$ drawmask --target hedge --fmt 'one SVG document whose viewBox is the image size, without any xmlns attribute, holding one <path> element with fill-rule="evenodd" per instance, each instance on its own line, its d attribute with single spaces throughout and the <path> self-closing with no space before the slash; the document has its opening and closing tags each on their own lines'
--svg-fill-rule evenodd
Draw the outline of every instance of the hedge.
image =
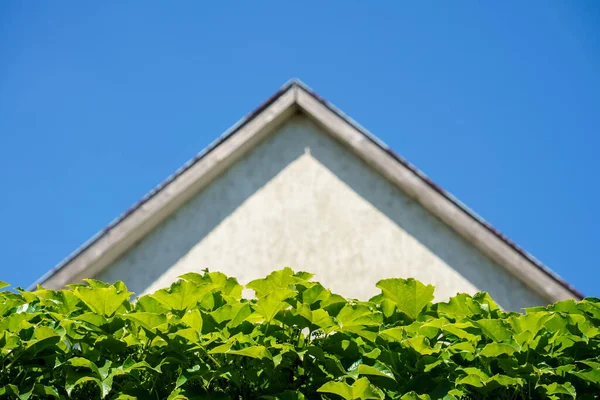
<svg viewBox="0 0 600 400">
<path fill-rule="evenodd" d="M 187 273 L 170 287 L 133 300 L 123 281 L 110 284 L 90 279 L 57 292 L 39 287 L 31 293 L 20 289 L 0 291 L 0 398 L 19 399 L 278 399 L 546 399 L 597 399 L 600 392 L 600 299 L 566 300 L 550 306 L 526 309 L 524 314 L 502 311 L 486 293 L 460 294 L 443 303 L 432 303 L 434 288 L 411 279 L 386 279 L 376 283 L 382 293 L 367 301 L 347 299 L 310 280 L 311 274 L 285 269 L 245 285 L 256 293 L 255 299 L 242 299 L 242 286 L 234 279 L 217 272 Z"/>
</svg>

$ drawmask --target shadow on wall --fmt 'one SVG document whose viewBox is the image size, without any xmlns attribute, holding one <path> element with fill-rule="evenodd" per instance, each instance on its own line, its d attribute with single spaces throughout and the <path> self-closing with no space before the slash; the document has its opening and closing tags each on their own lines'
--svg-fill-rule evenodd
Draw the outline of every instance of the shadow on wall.
<svg viewBox="0 0 600 400">
<path fill-rule="evenodd" d="M 356 156 L 352 155 L 339 144 L 335 142 L 333 146 L 317 146 L 312 149 L 312 155 L 356 193 L 370 203 L 402 229 L 427 248 L 477 288 L 488 292 L 504 309 L 519 310 L 522 304 L 543 305 L 547 303 L 537 295 L 521 281 L 475 248 L 440 220 L 431 214 Z M 323 141 L 334 141 L 323 135 Z M 509 288 L 518 289 L 518 295 Z M 332 150 L 339 154 L 331 154 Z M 340 152 L 344 152 L 348 155 L 344 156 Z"/>
<path fill-rule="evenodd" d="M 97 276 L 102 280 L 112 282 L 118 280 L 125 281 L 129 289 L 137 294 L 141 294 L 166 271 L 184 256 L 249 198 L 263 187 L 285 168 L 304 153 L 304 146 L 282 146 L 278 141 L 268 138 L 260 144 L 213 181 L 174 214 L 168 218 L 157 228 L 135 245 L 112 265 Z M 136 259 L 141 255 L 148 254 L 141 248 L 156 247 L 161 249 L 153 259 Z M 177 240 L 164 240 L 165 235 L 177 235 Z M 210 212 L 203 212 L 208 205 Z"/>
<path fill-rule="evenodd" d="M 246 201 L 288 166 L 304 154 L 307 146 L 311 148 L 311 156 L 357 194 L 374 206 L 391 221 L 423 245 L 475 286 L 490 293 L 505 309 L 518 309 L 522 303 L 536 305 L 542 300 L 501 267 L 492 262 L 376 172 L 327 135 L 318 133 L 314 126 L 301 125 L 299 129 L 289 129 L 266 140 L 247 154 L 164 222 L 96 278 L 107 281 L 124 280 L 135 293 L 142 293 L 199 243 Z M 517 300 L 511 297 L 511 288 L 518 290 Z M 363 259 L 369 260 L 368 253 Z"/>
</svg>

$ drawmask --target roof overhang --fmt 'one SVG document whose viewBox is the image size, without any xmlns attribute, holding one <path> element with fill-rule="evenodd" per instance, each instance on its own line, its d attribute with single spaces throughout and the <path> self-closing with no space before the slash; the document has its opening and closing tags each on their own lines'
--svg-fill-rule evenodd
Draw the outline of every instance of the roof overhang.
<svg viewBox="0 0 600 400">
<path fill-rule="evenodd" d="M 551 302 L 572 298 L 580 299 L 584 296 L 536 259 L 512 242 L 405 160 L 394 153 L 383 143 L 332 105 L 321 98 L 301 82 L 295 80 L 289 82 L 258 108 L 223 134 L 217 140 L 178 170 L 136 204 L 35 283 L 55 290 L 68 284 L 78 282 L 83 278 L 95 276 L 143 238 L 249 150 L 264 139 L 293 114 L 300 112 L 305 114 L 346 147 L 486 255 L 519 279 L 539 295 Z"/>
</svg>

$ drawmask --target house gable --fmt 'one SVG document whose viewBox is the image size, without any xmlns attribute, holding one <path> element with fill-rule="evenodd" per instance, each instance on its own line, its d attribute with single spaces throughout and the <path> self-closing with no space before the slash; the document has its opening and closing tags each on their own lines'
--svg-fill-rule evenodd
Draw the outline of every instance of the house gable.
<svg viewBox="0 0 600 400">
<path fill-rule="evenodd" d="M 505 238 L 448 194 L 436 186 L 421 173 L 405 161 L 391 153 L 388 149 L 347 117 L 299 83 L 293 82 L 287 85 L 252 114 L 235 126 L 206 151 L 190 162 L 123 216 L 43 278 L 39 282 L 48 287 L 60 287 L 67 283 L 74 282 L 84 277 L 97 276 L 108 267 L 123 259 L 134 246 L 152 236 L 157 228 L 172 216 L 179 214 L 178 210 L 228 173 L 229 169 L 266 139 L 279 136 L 280 125 L 300 112 L 316 125 L 323 136 L 334 140 L 380 177 L 387 178 L 387 182 L 434 216 L 436 221 L 442 221 L 444 229 L 449 229 L 511 276 L 516 278 L 547 302 L 581 296 L 579 293 L 526 253 Z M 273 179 L 282 174 L 288 176 L 287 166 L 276 174 Z M 311 269 L 310 265 L 297 265 L 303 269 Z M 272 261 L 269 269 L 280 267 Z M 286 260 L 284 264 L 292 264 L 294 260 Z M 323 162 L 313 155 L 312 159 Z"/>
<path fill-rule="evenodd" d="M 316 279 L 342 295 L 366 300 L 377 293 L 376 281 L 391 277 L 411 277 L 436 286 L 436 299 L 445 300 L 458 292 L 474 293 L 486 289 L 504 308 L 513 309 L 545 303 L 544 299 L 534 293 L 515 277 L 485 256 L 304 116 L 299 115 L 292 118 L 171 216 L 96 278 L 105 281 L 124 280 L 135 293 L 152 292 L 168 285 L 182 274 L 205 269 L 221 271 L 246 283 L 285 266 L 313 272 Z"/>
</svg>

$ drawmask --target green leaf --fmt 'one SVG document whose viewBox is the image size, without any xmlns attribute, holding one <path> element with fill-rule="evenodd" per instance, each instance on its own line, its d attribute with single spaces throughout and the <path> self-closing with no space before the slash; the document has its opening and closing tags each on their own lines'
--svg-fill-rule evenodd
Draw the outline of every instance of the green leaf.
<svg viewBox="0 0 600 400">
<path fill-rule="evenodd" d="M 263 346 L 251 346 L 244 348 L 240 350 L 231 350 L 232 343 L 230 342 L 220 346 L 219 346 L 209 351 L 209 354 L 228 354 L 244 356 L 260 359 L 266 358 L 271 359 L 273 358 L 269 351 Z"/>
<path fill-rule="evenodd" d="M 145 295 L 138 298 L 135 307 L 137 311 L 147 312 L 157 314 L 165 314 L 170 310 L 162 306 L 160 302 L 149 295 Z"/>
<path fill-rule="evenodd" d="M 480 306 L 483 311 L 487 314 L 496 314 L 500 310 L 498 305 L 492 300 L 488 293 L 484 292 L 479 292 L 472 296 L 473 300 L 477 302 Z"/>
<path fill-rule="evenodd" d="M 102 382 L 97 378 L 93 376 L 90 376 L 85 373 L 73 372 L 68 372 L 66 380 L 65 389 L 68 395 L 71 396 L 72 391 L 78 386 L 83 384 L 87 382 L 94 382 L 100 389 L 102 393 L 102 398 L 106 397 L 105 396 L 104 389 Z"/>
<path fill-rule="evenodd" d="M 210 313 L 210 314 L 218 325 L 224 322 L 228 322 L 227 325 L 231 327 L 239 325 L 244 320 L 252 313 L 249 303 L 232 303 L 230 304 L 226 304 Z"/>
<path fill-rule="evenodd" d="M 336 394 L 347 400 L 360 399 L 383 399 L 384 397 L 383 392 L 371 384 L 367 378 L 360 378 L 354 382 L 351 386 L 344 382 L 327 382 L 316 391 L 322 393 L 329 393 Z"/>
<path fill-rule="evenodd" d="M 342 332 L 350 332 L 355 333 L 373 342 L 377 336 L 377 333 L 369 330 L 368 327 L 379 327 L 383 321 L 383 315 L 379 312 L 373 309 L 363 305 L 354 305 L 348 304 L 343 307 L 337 316 L 336 319 Z"/>
<path fill-rule="evenodd" d="M 387 329 L 380 331 L 379 336 L 389 341 L 395 341 L 400 342 L 406 339 L 407 335 L 405 329 L 401 327 L 395 327 L 393 328 Z"/>
<path fill-rule="evenodd" d="M 99 369 L 94 362 L 88 359 L 81 357 L 72 357 L 65 362 L 64 365 L 69 365 L 75 367 L 88 369 L 93 372 L 96 377 L 100 378 L 101 376 Z"/>
<path fill-rule="evenodd" d="M 55 346 L 60 340 L 60 335 L 54 335 L 56 336 L 51 336 L 40 339 L 36 339 L 26 342 L 25 352 L 32 354 L 36 354 L 48 348 Z"/>
<path fill-rule="evenodd" d="M 467 385 L 479 388 L 486 386 L 484 381 L 481 377 L 477 375 L 470 374 L 462 378 L 456 380 L 456 384 Z"/>
<path fill-rule="evenodd" d="M 530 332 L 534 335 L 538 333 L 544 326 L 545 322 L 552 317 L 552 314 L 545 312 L 529 312 L 525 315 L 520 315 L 517 317 L 513 316 L 509 318 L 511 324 L 515 332 Z"/>
<path fill-rule="evenodd" d="M 189 311 L 182 317 L 182 321 L 191 328 L 192 328 L 198 331 L 202 331 L 203 323 L 202 315 L 201 315 L 199 310 L 198 309 L 194 309 L 194 310 Z"/>
<path fill-rule="evenodd" d="M 35 384 L 32 393 L 39 396 L 44 397 L 51 397 L 60 398 L 60 396 L 58 392 L 55 387 L 41 384 Z"/>
<path fill-rule="evenodd" d="M 387 367 L 380 363 L 376 363 L 374 366 L 370 366 L 363 364 L 358 365 L 357 371 L 359 375 L 370 375 L 383 377 L 391 379 L 395 381 L 395 378 L 392 372 Z"/>
<path fill-rule="evenodd" d="M 108 324 L 108 320 L 103 316 L 93 312 L 88 312 L 72 317 L 72 320 L 77 321 L 82 321 L 99 328 L 103 326 Z"/>
<path fill-rule="evenodd" d="M 289 289 L 277 289 L 269 292 L 266 296 L 259 298 L 256 304 L 255 309 L 257 313 L 264 317 L 266 323 L 270 323 L 277 313 L 285 308 L 291 307 L 284 300 L 294 296 L 297 293 Z"/>
<path fill-rule="evenodd" d="M 491 390 L 501 387 L 522 386 L 523 384 L 521 378 L 515 378 L 500 374 L 496 374 L 490 378 L 486 381 L 486 389 Z"/>
<path fill-rule="evenodd" d="M 11 285 L 3 281 L 0 281 L 0 289 L 10 286 Z"/>
<path fill-rule="evenodd" d="M 440 349 L 435 349 L 430 346 L 430 342 L 428 338 L 424 336 L 415 336 L 417 337 L 410 338 L 403 341 L 402 340 L 402 344 L 409 348 L 411 348 L 421 355 L 428 355 L 438 353 Z"/>
<path fill-rule="evenodd" d="M 569 371 L 570 374 L 576 376 L 585 381 L 592 383 L 596 385 L 600 385 L 600 364 L 596 363 L 591 363 L 597 365 L 590 370 L 584 371 Z"/>
<path fill-rule="evenodd" d="M 235 317 L 228 322 L 227 326 L 231 328 L 234 328 L 238 326 L 243 322 L 251 315 L 252 311 L 250 306 L 248 303 L 244 303 L 239 309 Z"/>
<path fill-rule="evenodd" d="M 473 300 L 471 296 L 467 294 L 461 293 L 449 299 L 448 303 L 438 303 L 437 307 L 438 313 L 447 315 L 448 317 L 461 319 L 459 318 L 469 317 L 481 314 L 483 311 L 479 303 Z"/>
<path fill-rule="evenodd" d="M 13 384 L 9 384 L 2 387 L 0 389 L 0 396 L 10 395 L 15 396 L 19 399 L 19 390 L 17 386 Z"/>
<path fill-rule="evenodd" d="M 456 336 L 457 338 L 465 340 L 471 342 L 478 342 L 482 337 L 468 332 L 468 330 L 474 331 L 473 330 L 477 329 L 473 323 L 469 322 L 462 323 L 446 324 L 441 327 L 444 333 Z"/>
<path fill-rule="evenodd" d="M 493 358 L 497 357 L 501 355 L 505 355 L 512 356 L 518 349 L 512 345 L 503 343 L 488 343 L 479 354 L 484 357 Z"/>
<path fill-rule="evenodd" d="M 425 285 L 420 282 L 410 278 L 408 279 L 387 279 L 379 281 L 376 286 L 382 290 L 383 296 L 387 298 L 391 301 L 396 304 L 398 311 L 402 312 L 412 319 L 416 319 L 421 310 L 433 300 L 434 287 L 431 285 Z"/>
<path fill-rule="evenodd" d="M 53 290 L 39 289 L 35 293 L 45 306 L 53 310 L 63 314 L 68 315 L 72 312 L 78 310 L 77 306 L 80 300 L 75 296 L 73 292 L 64 290 L 54 291 Z"/>
<path fill-rule="evenodd" d="M 273 358 L 269 351 L 263 346 L 252 346 L 237 350 L 233 350 L 228 352 L 227 354 L 239 355 L 244 356 L 261 359 L 265 358 L 269 359 Z"/>
<path fill-rule="evenodd" d="M 352 387 L 344 382 L 327 382 L 318 389 L 316 392 L 337 394 L 346 400 L 350 400 L 355 399 L 353 392 Z"/>
<path fill-rule="evenodd" d="M 201 301 L 210 293 L 214 286 L 210 285 L 206 285 L 200 286 L 193 282 L 185 280 L 179 280 L 171 285 L 171 287 L 167 289 L 161 289 L 151 295 L 150 296 L 159 302 L 164 307 L 169 310 L 181 311 L 189 308 Z"/>
<path fill-rule="evenodd" d="M 483 320 L 474 321 L 473 324 L 481 329 L 482 333 L 486 336 L 490 338 L 495 341 L 500 342 L 507 340 L 514 336 L 514 332 L 511 331 L 508 326 L 504 321 L 496 319 L 481 319 Z"/>
<path fill-rule="evenodd" d="M 146 328 L 152 331 L 157 327 L 166 323 L 167 319 L 165 315 L 146 312 L 139 312 L 126 314 L 121 315 L 121 317 L 132 321 L 137 323 Z"/>
<path fill-rule="evenodd" d="M 541 388 L 545 395 L 551 395 L 564 394 L 569 396 L 574 399 L 576 398 L 576 391 L 572 384 L 568 382 L 561 384 L 555 382 L 547 385 L 542 384 L 537 386 L 537 387 Z"/>
<path fill-rule="evenodd" d="M 93 288 L 109 288 L 111 285 L 107 283 L 93 279 L 83 279 L 87 284 Z"/>
<path fill-rule="evenodd" d="M 253 280 L 246 285 L 246 287 L 255 291 L 258 298 L 269 295 L 271 292 L 283 290 L 292 289 L 295 284 L 307 281 L 301 277 L 295 276 L 293 270 L 287 267 L 282 270 L 274 271 L 265 278 Z"/>
<path fill-rule="evenodd" d="M 74 295 L 80 299 L 93 311 L 105 317 L 111 317 L 121 306 L 125 301 L 129 300 L 132 293 L 119 291 L 113 285 L 105 288 L 79 287 L 74 291 Z"/>
<path fill-rule="evenodd" d="M 40 340 L 55 337 L 59 337 L 59 339 L 61 335 L 56 331 L 58 330 L 45 326 L 38 326 L 34 327 L 34 338 L 38 340 Z"/>
<path fill-rule="evenodd" d="M 310 288 L 306 290 L 302 293 L 302 301 L 306 304 L 311 305 L 319 301 L 325 301 L 331 296 L 331 292 L 320 284 L 317 283 Z"/>
<path fill-rule="evenodd" d="M 192 328 L 188 328 L 186 329 L 178 329 L 176 332 L 169 335 L 170 338 L 174 338 L 174 337 L 178 336 L 185 339 L 186 341 L 194 343 L 199 341 L 199 334 L 197 330 Z"/>
</svg>

